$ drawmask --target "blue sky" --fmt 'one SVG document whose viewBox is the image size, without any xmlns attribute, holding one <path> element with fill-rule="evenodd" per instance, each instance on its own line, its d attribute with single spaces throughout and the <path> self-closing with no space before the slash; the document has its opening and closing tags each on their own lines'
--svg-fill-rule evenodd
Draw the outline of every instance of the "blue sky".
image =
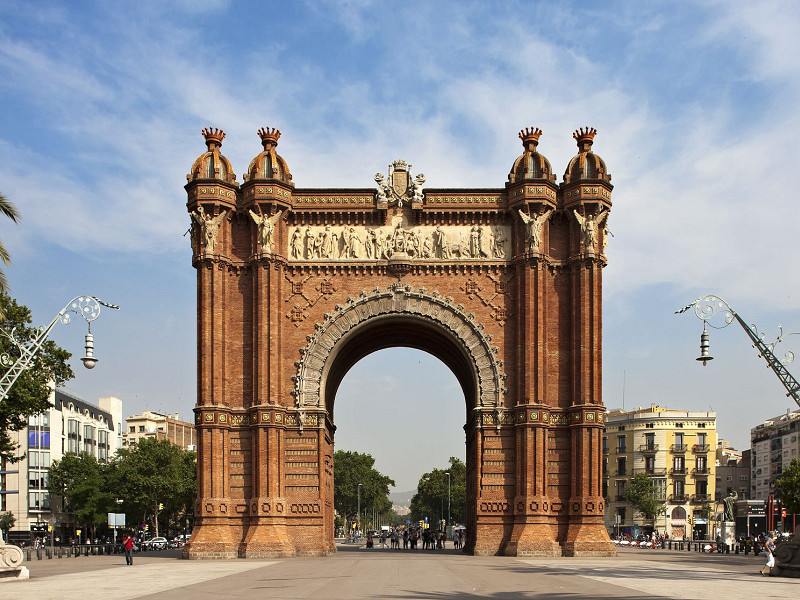
<svg viewBox="0 0 800 600">
<path fill-rule="evenodd" d="M 502 187 L 521 146 L 516 132 L 531 124 L 544 129 L 540 147 L 560 177 L 576 148 L 571 132 L 586 124 L 598 128 L 594 149 L 606 160 L 614 185 L 609 264 L 604 273 L 604 401 L 609 408 L 621 407 L 624 387 L 626 409 L 655 402 L 675 408 L 718 411 L 720 435 L 746 447 L 750 427 L 793 406 L 740 331 L 731 328 L 711 334 L 715 360 L 704 369 L 695 363 L 701 326 L 693 316 L 671 314 L 702 293 L 716 292 L 771 336 L 779 324 L 800 331 L 800 283 L 794 265 L 797 227 L 795 138 L 798 130 L 800 6 L 790 2 L 600 2 L 237 2 L 187 0 L 178 2 L 0 2 L 0 188 L 23 212 L 20 225 L 0 222 L 0 233 L 15 261 L 7 270 L 13 293 L 44 324 L 74 295 L 90 293 L 123 306 L 119 313 L 104 312 L 93 327 L 99 366 L 91 372 L 79 369 L 69 388 L 89 401 L 108 394 L 122 397 L 126 415 L 148 408 L 189 415 L 195 399 L 195 279 L 186 232 L 185 173 L 204 147 L 200 129 L 210 124 L 228 132 L 223 148 L 239 177 L 260 146 L 255 130 L 267 125 L 283 130 L 279 148 L 300 187 L 364 187 L 395 158 L 406 158 L 432 187 Z M 337 408 L 337 446 L 373 452 L 381 470 L 395 477 L 403 490 L 412 488 L 421 472 L 443 465 L 451 454 L 463 456 L 463 398 L 447 368 L 420 352 L 391 350 L 364 359 L 344 379 Z M 82 354 L 82 327 L 61 325 L 53 337 L 77 357 Z M 383 410 L 370 413 L 377 397 Z"/>
</svg>

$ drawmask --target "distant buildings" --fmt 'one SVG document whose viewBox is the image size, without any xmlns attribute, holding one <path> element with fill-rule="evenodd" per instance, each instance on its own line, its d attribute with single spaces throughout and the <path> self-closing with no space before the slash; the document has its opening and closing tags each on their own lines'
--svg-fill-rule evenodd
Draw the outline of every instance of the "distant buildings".
<svg viewBox="0 0 800 600">
<path fill-rule="evenodd" d="M 110 459 L 122 443 L 122 400 L 114 397 L 100 398 L 97 407 L 61 390 L 55 390 L 50 397 L 52 408 L 42 414 L 31 417 L 27 428 L 12 434 L 12 438 L 27 455 L 18 463 L 0 465 L 0 512 L 12 511 L 16 522 L 9 534 L 9 541 L 20 543 L 29 541 L 34 534 L 49 538 L 48 527 L 52 527 L 54 537 L 65 541 L 75 535 L 75 524 L 71 515 L 63 512 L 63 507 L 51 501 L 48 491 L 48 470 L 52 462 L 61 460 L 65 454 L 87 452 L 103 463 Z"/>
<path fill-rule="evenodd" d="M 751 449 L 747 449 L 741 452 L 730 447 L 727 441 L 720 440 L 717 445 L 716 458 L 716 481 L 715 500 L 720 501 L 734 492 L 738 495 L 738 500 L 746 500 L 750 498 Z"/>
<path fill-rule="evenodd" d="M 652 530 L 652 523 L 646 521 L 624 500 L 625 491 L 635 473 L 645 473 L 653 479 L 660 499 L 665 503 L 666 513 L 657 519 L 654 529 L 676 538 L 690 535 L 693 525 L 695 537 L 704 537 L 710 533 L 706 508 L 715 498 L 715 452 L 717 444 L 716 413 L 681 411 L 652 406 L 631 411 L 612 410 L 607 415 L 603 441 L 605 493 L 607 500 L 606 525 L 611 533 L 631 534 Z"/>
<path fill-rule="evenodd" d="M 794 458 L 800 458 L 800 409 L 780 416 L 769 419 L 751 429 L 751 449 L 752 453 L 750 490 L 752 499 L 767 500 L 771 494 L 777 494 L 775 480 Z"/>
<path fill-rule="evenodd" d="M 195 450 L 197 442 L 194 424 L 179 420 L 177 412 L 174 416 L 147 411 L 126 418 L 126 428 L 123 434 L 123 446 L 128 446 L 136 443 L 143 438 L 166 439 L 185 450 Z"/>
</svg>

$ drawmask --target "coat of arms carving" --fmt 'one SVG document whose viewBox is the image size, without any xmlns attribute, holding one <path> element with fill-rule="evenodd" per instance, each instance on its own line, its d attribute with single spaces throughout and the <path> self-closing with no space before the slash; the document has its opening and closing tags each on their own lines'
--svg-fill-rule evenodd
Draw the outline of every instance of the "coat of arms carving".
<svg viewBox="0 0 800 600">
<path fill-rule="evenodd" d="M 411 165 L 402 159 L 397 159 L 389 167 L 388 178 L 377 172 L 374 178 L 378 186 L 377 199 L 379 204 L 392 205 L 396 203 L 401 209 L 406 202 L 423 203 L 424 195 L 422 187 L 426 180 L 425 176 L 421 173 L 412 178 Z"/>
</svg>

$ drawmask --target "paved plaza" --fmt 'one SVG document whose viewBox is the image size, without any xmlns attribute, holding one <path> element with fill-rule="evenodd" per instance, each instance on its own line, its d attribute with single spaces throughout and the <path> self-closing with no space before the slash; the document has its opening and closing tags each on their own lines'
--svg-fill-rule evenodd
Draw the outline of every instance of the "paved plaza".
<svg viewBox="0 0 800 600">
<path fill-rule="evenodd" d="M 122 555 L 43 560 L 26 563 L 31 573 L 30 581 L 0 584 L 0 599 L 18 600 L 167 599 L 267 598 L 274 599 L 375 599 L 408 598 L 431 600 L 542 598 L 552 600 L 583 598 L 681 598 L 694 599 L 723 598 L 797 598 L 800 594 L 800 580 L 761 577 L 758 573 L 764 557 L 703 555 L 685 552 L 622 549 L 618 558 L 553 558 L 470 557 L 452 550 L 441 552 L 411 552 L 376 549 L 370 551 L 350 546 L 341 546 L 338 553 L 332 557 L 264 560 L 189 561 L 180 559 L 178 550 L 136 555 L 134 566 L 127 567 Z"/>
</svg>

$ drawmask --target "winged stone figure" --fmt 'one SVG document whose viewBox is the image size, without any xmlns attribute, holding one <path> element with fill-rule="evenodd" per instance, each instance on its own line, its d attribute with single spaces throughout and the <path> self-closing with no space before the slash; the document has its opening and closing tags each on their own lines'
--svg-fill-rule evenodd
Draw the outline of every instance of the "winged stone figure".
<svg viewBox="0 0 800 600">
<path fill-rule="evenodd" d="M 280 210 L 271 216 L 264 215 L 259 206 L 257 214 L 251 209 L 249 213 L 256 224 L 258 229 L 257 236 L 257 240 L 258 248 L 260 253 L 272 253 L 272 248 L 275 225 L 281 214 Z"/>
</svg>

